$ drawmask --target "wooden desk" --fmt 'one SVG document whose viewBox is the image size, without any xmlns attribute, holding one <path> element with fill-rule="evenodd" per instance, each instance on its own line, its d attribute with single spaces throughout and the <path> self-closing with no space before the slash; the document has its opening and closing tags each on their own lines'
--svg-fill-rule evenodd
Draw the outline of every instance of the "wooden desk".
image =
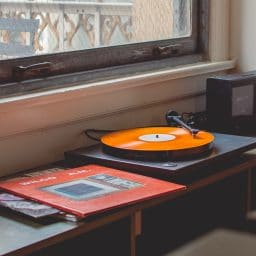
<svg viewBox="0 0 256 256">
<path fill-rule="evenodd" d="M 248 182 L 247 205 L 248 211 L 251 207 L 251 198 L 252 188 L 251 171 L 256 165 L 256 159 L 254 154 L 248 153 L 243 155 L 243 158 L 235 165 L 227 166 L 211 173 L 207 172 L 209 175 L 198 179 L 194 179 L 191 183 L 187 184 L 188 190 L 175 193 L 174 194 L 153 199 L 142 202 L 101 215 L 77 223 L 65 222 L 58 222 L 44 225 L 36 223 L 20 216 L 10 215 L 0 210 L 0 227 L 1 231 L 0 248 L 0 255 L 10 256 L 25 255 L 72 238 L 98 228 L 105 225 L 119 220 L 123 218 L 131 218 L 130 231 L 130 255 L 135 256 L 136 252 L 136 238 L 141 232 L 141 211 L 147 208 L 152 207 L 165 202 L 168 202 L 185 194 L 214 183 L 242 172 L 248 172 Z"/>
<path fill-rule="evenodd" d="M 184 192 L 180 192 L 176 192 L 170 195 L 160 197 L 142 202 L 117 210 L 107 212 L 107 213 L 89 218 L 77 223 L 67 222 L 62 221 L 50 224 L 38 224 L 21 216 L 9 215 L 7 213 L 0 210 L 0 225 L 1 229 L 0 250 L 0 255 L 10 256 L 25 255 L 49 246 L 80 235 L 105 225 L 119 220 L 126 217 L 130 218 L 130 230 L 126 231 L 130 233 L 130 241 L 131 255 L 136 255 L 136 238 L 141 232 L 141 211 L 145 209 L 180 196 Z"/>
</svg>

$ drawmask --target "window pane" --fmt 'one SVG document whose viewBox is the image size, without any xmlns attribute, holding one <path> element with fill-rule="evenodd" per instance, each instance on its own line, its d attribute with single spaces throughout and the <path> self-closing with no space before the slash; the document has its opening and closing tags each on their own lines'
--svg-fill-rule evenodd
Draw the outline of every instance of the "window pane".
<svg viewBox="0 0 256 256">
<path fill-rule="evenodd" d="M 64 0 L 60 1 L 50 0 L 6 0 L 1 2 L 0 13 L 0 59 L 6 59 L 36 55 L 94 48 L 105 46 L 110 46 L 167 39 L 181 37 L 186 37 L 191 35 L 191 0 L 79 0 Z"/>
</svg>

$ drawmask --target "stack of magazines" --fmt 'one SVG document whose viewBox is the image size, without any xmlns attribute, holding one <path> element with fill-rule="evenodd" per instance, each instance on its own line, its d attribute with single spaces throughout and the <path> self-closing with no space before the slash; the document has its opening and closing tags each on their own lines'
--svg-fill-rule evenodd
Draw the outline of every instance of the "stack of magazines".
<svg viewBox="0 0 256 256">
<path fill-rule="evenodd" d="M 0 190 L 0 208 L 5 208 L 14 212 L 31 218 L 40 221 L 44 221 L 47 219 L 62 219 L 75 222 L 81 219 L 76 216 L 59 210 L 59 209 L 34 201 L 9 193 Z M 40 170 L 40 169 L 36 171 L 23 173 L 23 175 L 18 177 L 34 177 L 42 175 L 46 173 L 51 173 L 62 170 L 64 169 L 55 167 L 53 168 L 47 168 L 47 170 Z"/>
<path fill-rule="evenodd" d="M 26 173 L 17 177 L 6 178 L 0 182 L 0 206 L 8 208 L 14 211 L 36 219 L 40 219 L 48 217 L 55 217 L 71 221 L 77 221 L 96 214 L 103 213 L 109 210 L 118 208 L 154 198 L 175 193 L 186 188 L 185 186 L 157 179 L 115 169 L 98 165 L 88 165 L 72 169 L 64 169 L 56 168 L 30 173 Z"/>
</svg>

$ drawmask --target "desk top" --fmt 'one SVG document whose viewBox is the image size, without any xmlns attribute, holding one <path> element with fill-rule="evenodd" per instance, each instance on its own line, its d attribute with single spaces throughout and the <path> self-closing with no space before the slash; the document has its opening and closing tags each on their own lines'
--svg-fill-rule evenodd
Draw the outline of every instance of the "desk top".
<svg viewBox="0 0 256 256">
<path fill-rule="evenodd" d="M 8 212 L 1 209 L 0 214 L 1 239 L 0 242 L 0 255 L 24 255 L 30 253 L 34 251 L 37 246 L 37 250 L 38 249 L 47 245 L 48 244 L 47 240 L 57 236 L 65 233 L 65 232 L 73 230 L 79 226 L 79 223 L 65 222 L 58 222 L 50 224 L 40 224 L 26 218 L 22 216 L 19 216 L 13 213 Z M 40 244 L 43 240 L 45 244 Z"/>
<path fill-rule="evenodd" d="M 173 199 L 178 197 L 184 193 L 184 189 L 170 194 L 140 202 L 119 209 L 111 210 L 101 214 L 86 218 L 82 221 L 77 222 L 59 221 L 58 222 L 41 224 L 22 216 L 19 216 L 14 213 L 0 209 L 0 226 L 1 230 L 0 249 L 0 256 L 18 256 L 25 255 L 72 238 L 110 223 L 112 223 L 126 217 L 131 217 L 139 211 Z"/>
<path fill-rule="evenodd" d="M 110 211 L 103 214 L 92 217 L 76 223 L 71 222 L 59 221 L 54 223 L 40 224 L 33 221 L 25 217 L 0 209 L 0 226 L 1 230 L 0 249 L 0 255 L 9 256 L 20 256 L 28 254 L 49 246 L 80 235 L 91 230 L 98 228 L 106 224 L 114 222 L 126 217 L 131 216 L 137 212 L 147 208 L 155 206 L 161 203 L 169 201 L 191 191 L 208 185 L 256 166 L 256 159 L 254 154 L 249 154 L 249 157 L 244 157 L 240 163 L 234 166 L 225 167 L 225 168 L 216 173 L 215 172 L 202 180 L 199 180 L 191 185 L 188 190 L 175 192 L 175 193 L 144 201 L 133 204 L 133 205 Z"/>
</svg>

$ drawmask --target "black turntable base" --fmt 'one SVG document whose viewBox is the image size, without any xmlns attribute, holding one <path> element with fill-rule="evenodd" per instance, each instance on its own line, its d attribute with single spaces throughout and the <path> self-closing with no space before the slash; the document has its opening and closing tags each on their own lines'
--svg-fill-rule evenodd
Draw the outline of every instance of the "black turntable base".
<svg viewBox="0 0 256 256">
<path fill-rule="evenodd" d="M 104 152 L 101 144 L 85 148 L 81 148 L 76 150 L 67 152 L 65 153 L 66 159 L 75 164 L 80 164 L 94 163 L 138 173 L 149 176 L 165 179 L 180 180 L 197 173 L 206 171 L 206 169 L 216 169 L 218 165 L 228 164 L 239 161 L 240 157 L 243 153 L 256 147 L 256 138 L 252 137 L 239 136 L 223 134 L 213 133 L 214 137 L 214 141 L 212 146 L 212 150 L 203 156 L 199 156 L 193 159 L 183 159 L 173 160 L 169 159 L 157 161 L 149 159 L 148 160 L 128 159 L 109 154 Z"/>
</svg>

